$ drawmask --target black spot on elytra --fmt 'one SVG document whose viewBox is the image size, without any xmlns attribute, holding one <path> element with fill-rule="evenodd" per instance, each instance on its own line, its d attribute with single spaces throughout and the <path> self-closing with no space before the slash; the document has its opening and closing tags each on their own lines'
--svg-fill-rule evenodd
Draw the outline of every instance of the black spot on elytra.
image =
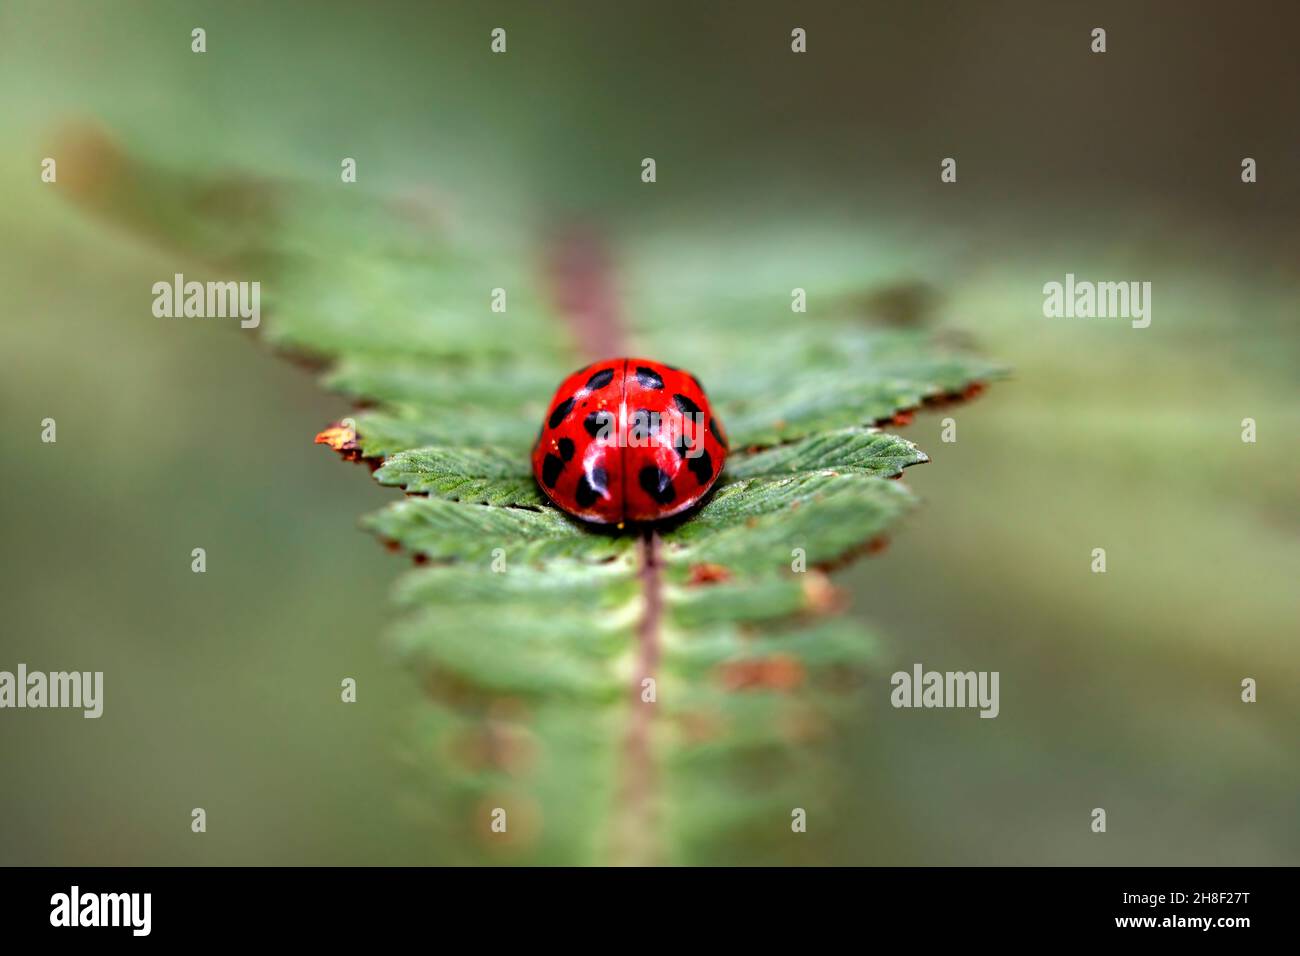
<svg viewBox="0 0 1300 956">
<path fill-rule="evenodd" d="M 570 461 L 573 457 L 575 450 L 574 442 L 569 438 L 563 437 L 558 440 L 558 448 L 560 456 L 565 462 Z"/>
<path fill-rule="evenodd" d="M 723 431 L 715 419 L 710 416 L 708 428 L 713 433 L 724 448 L 729 448 L 729 443 Z"/>
<path fill-rule="evenodd" d="M 598 497 L 606 497 L 608 477 L 605 469 L 597 467 L 591 470 L 590 475 L 585 474 L 580 477 L 576 490 L 575 497 L 578 505 L 583 508 L 589 508 L 595 503 Z"/>
<path fill-rule="evenodd" d="M 659 504 L 669 504 L 675 499 L 675 490 L 670 476 L 664 471 L 656 466 L 646 466 L 641 469 L 638 476 L 639 485 Z"/>
<path fill-rule="evenodd" d="M 693 400 L 686 396 L 678 393 L 673 394 L 673 400 L 678 410 L 685 414 L 695 415 L 700 413 L 701 409 Z"/>
<path fill-rule="evenodd" d="M 548 421 L 548 426 L 553 429 L 559 425 L 570 412 L 574 404 L 574 398 L 571 396 L 558 405 L 553 411 Z"/>
<path fill-rule="evenodd" d="M 583 423 L 584 429 L 594 438 L 600 437 L 603 429 L 606 437 L 611 436 L 613 429 L 613 413 L 606 411 L 593 411 L 586 416 Z"/>
<path fill-rule="evenodd" d="M 701 394 L 707 396 L 707 391 L 699 380 L 699 379 L 692 375 L 689 377 Z"/>
<path fill-rule="evenodd" d="M 562 459 L 553 454 L 548 453 L 544 459 L 542 471 L 543 483 L 549 488 L 554 488 L 564 467 L 564 463 Z"/>
<path fill-rule="evenodd" d="M 641 386 L 646 388 L 660 390 L 664 388 L 664 383 L 662 377 L 652 369 L 643 366 L 636 368 L 635 375 L 638 382 Z"/>
<path fill-rule="evenodd" d="M 588 380 L 585 387 L 589 390 L 598 390 L 608 385 L 612 380 L 615 372 L 611 369 L 604 369 L 592 375 Z"/>
<path fill-rule="evenodd" d="M 688 466 L 701 486 L 706 484 L 713 478 L 713 465 L 709 452 L 705 451 L 699 456 L 687 459 Z"/>
</svg>

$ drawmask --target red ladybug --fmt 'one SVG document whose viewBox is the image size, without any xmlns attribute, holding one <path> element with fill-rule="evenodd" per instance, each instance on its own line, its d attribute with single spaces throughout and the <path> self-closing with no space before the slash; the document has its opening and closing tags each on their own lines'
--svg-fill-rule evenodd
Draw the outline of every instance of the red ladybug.
<svg viewBox="0 0 1300 956">
<path fill-rule="evenodd" d="M 545 493 L 561 509 L 587 521 L 601 523 L 650 522 L 677 514 L 697 503 L 716 481 L 726 459 L 727 443 L 698 381 L 686 371 L 645 359 L 619 358 L 591 364 L 568 377 L 556 392 L 532 455 L 534 474 Z"/>
</svg>

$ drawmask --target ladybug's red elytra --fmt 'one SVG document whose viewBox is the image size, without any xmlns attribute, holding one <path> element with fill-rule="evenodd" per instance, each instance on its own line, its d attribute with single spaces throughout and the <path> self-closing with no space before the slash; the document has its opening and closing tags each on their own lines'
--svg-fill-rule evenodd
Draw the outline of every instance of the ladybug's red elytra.
<svg viewBox="0 0 1300 956">
<path fill-rule="evenodd" d="M 690 373 L 664 364 L 640 358 L 616 358 L 586 366 L 564 380 L 554 395 L 532 456 L 534 474 L 545 493 L 561 509 L 583 520 L 599 523 L 650 522 L 676 515 L 700 501 L 716 481 L 727 455 L 727 441 L 711 410 L 703 388 Z"/>
</svg>

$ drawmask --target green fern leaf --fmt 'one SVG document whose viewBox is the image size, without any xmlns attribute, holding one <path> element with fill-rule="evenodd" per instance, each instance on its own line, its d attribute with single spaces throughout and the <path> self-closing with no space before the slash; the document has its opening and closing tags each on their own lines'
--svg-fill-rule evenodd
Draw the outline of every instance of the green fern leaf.
<svg viewBox="0 0 1300 956">
<path fill-rule="evenodd" d="M 661 247 L 631 248 L 620 302 L 635 321 L 619 321 L 583 248 L 566 267 L 590 294 L 553 305 L 526 246 L 447 233 L 426 210 L 329 190 L 186 177 L 139 162 L 94 136 L 80 138 L 71 152 L 112 172 L 75 189 L 87 209 L 266 287 L 266 338 L 276 347 L 324 364 L 324 383 L 365 405 L 334 443 L 352 456 L 376 459 L 375 480 L 407 494 L 363 520 L 366 528 L 426 563 L 400 579 L 394 641 L 430 690 L 407 756 L 423 776 L 447 843 L 469 861 L 494 847 L 518 862 L 728 862 L 815 859 L 825 837 L 790 832 L 793 808 L 819 814 L 842 804 L 839 751 L 845 726 L 860 718 L 864 685 L 878 679 L 879 642 L 837 611 L 843 602 L 822 572 L 859 555 L 915 502 L 897 476 L 928 458 L 911 443 L 874 427 L 929 400 L 960 395 L 1002 371 L 973 355 L 940 347 L 924 330 L 870 326 L 841 274 L 822 314 L 796 317 L 762 273 L 706 269 L 698 262 L 667 269 Z M 583 347 L 610 342 L 621 326 L 620 349 L 688 367 L 705 383 L 734 448 L 715 492 L 694 515 L 652 533 L 590 528 L 552 508 L 531 479 L 528 451 L 555 383 L 592 356 Z M 508 311 L 488 312 L 488 292 L 509 288 Z M 505 835 L 490 829 L 497 808 L 510 820 Z"/>
</svg>

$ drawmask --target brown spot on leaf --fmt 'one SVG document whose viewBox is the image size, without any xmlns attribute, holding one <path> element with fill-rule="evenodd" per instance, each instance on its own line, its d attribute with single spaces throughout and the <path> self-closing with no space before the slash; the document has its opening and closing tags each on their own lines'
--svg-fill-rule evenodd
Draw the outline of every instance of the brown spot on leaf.
<svg viewBox="0 0 1300 956">
<path fill-rule="evenodd" d="M 804 573 L 802 584 L 803 593 L 809 609 L 816 614 L 827 614 L 842 609 L 846 603 L 843 593 L 833 585 L 827 575 L 815 569 Z"/>
<path fill-rule="evenodd" d="M 528 775 L 536 765 L 539 748 L 538 743 L 531 730 L 516 723 L 488 720 L 457 733 L 447 744 L 448 753 L 459 766 L 475 772 L 498 771 L 516 777 Z"/>
<path fill-rule="evenodd" d="M 501 722 L 525 723 L 531 719 L 531 710 L 524 700 L 514 697 L 494 697 L 492 701 L 488 706 L 488 717 L 493 720 Z"/>
<path fill-rule="evenodd" d="M 316 373 L 323 372 L 329 368 L 331 364 L 330 358 L 294 346 L 278 346 L 274 349 L 278 355 L 291 364 L 310 372 Z M 362 402 L 356 404 L 361 407 Z"/>
<path fill-rule="evenodd" d="M 98 126 L 89 122 L 77 122 L 57 131 L 45 153 L 59 158 L 59 184 L 76 198 L 89 203 L 98 200 L 122 177 L 125 158 L 116 143 Z"/>
<path fill-rule="evenodd" d="M 781 715 L 777 725 L 777 730 L 786 742 L 793 745 L 804 745 L 814 743 L 827 737 L 830 729 L 824 717 L 816 709 L 806 706 L 798 706 L 790 709 Z"/>
<path fill-rule="evenodd" d="M 355 428 L 348 420 L 333 423 L 315 435 L 314 443 L 327 445 L 336 451 L 345 454 L 360 451 Z"/>
<path fill-rule="evenodd" d="M 424 688 L 429 698 L 453 709 L 480 712 L 490 707 L 492 699 L 484 689 L 449 671 L 430 671 L 424 678 Z"/>
<path fill-rule="evenodd" d="M 925 398 L 923 403 L 928 407 L 940 407 L 972 400 L 982 394 L 987 386 L 981 382 L 974 382 L 963 389 Z"/>
<path fill-rule="evenodd" d="M 678 716 L 676 721 L 684 739 L 689 745 L 702 745 L 721 738 L 725 730 L 724 722 L 716 714 L 704 712 L 687 712 Z"/>
<path fill-rule="evenodd" d="M 377 470 L 383 463 L 382 457 L 367 457 L 363 455 L 355 427 L 350 418 L 333 423 L 315 436 L 314 443 L 327 445 L 341 455 L 345 460 L 367 464 L 372 471 Z"/>
<path fill-rule="evenodd" d="M 805 678 L 805 670 L 798 660 L 788 654 L 776 654 L 769 657 L 729 662 L 720 666 L 722 684 L 729 690 L 767 689 L 781 691 L 790 691 L 801 685 Z"/>
<path fill-rule="evenodd" d="M 974 382 L 962 389 L 925 397 L 922 401 L 922 406 L 927 409 L 936 409 L 972 400 L 982 394 L 987 386 L 981 382 Z M 892 415 L 877 419 L 873 423 L 879 427 L 901 427 L 911 424 L 919 405 L 901 410 Z"/>
<path fill-rule="evenodd" d="M 688 586 L 698 586 L 725 582 L 731 580 L 733 576 L 731 571 L 723 565 L 711 563 L 698 563 L 691 566 Z"/>
<path fill-rule="evenodd" d="M 883 551 L 889 543 L 889 538 L 885 535 L 878 535 L 859 545 L 847 550 L 835 558 L 815 564 L 816 569 L 823 572 L 831 572 L 847 566 L 864 555 L 874 555 Z"/>
</svg>

